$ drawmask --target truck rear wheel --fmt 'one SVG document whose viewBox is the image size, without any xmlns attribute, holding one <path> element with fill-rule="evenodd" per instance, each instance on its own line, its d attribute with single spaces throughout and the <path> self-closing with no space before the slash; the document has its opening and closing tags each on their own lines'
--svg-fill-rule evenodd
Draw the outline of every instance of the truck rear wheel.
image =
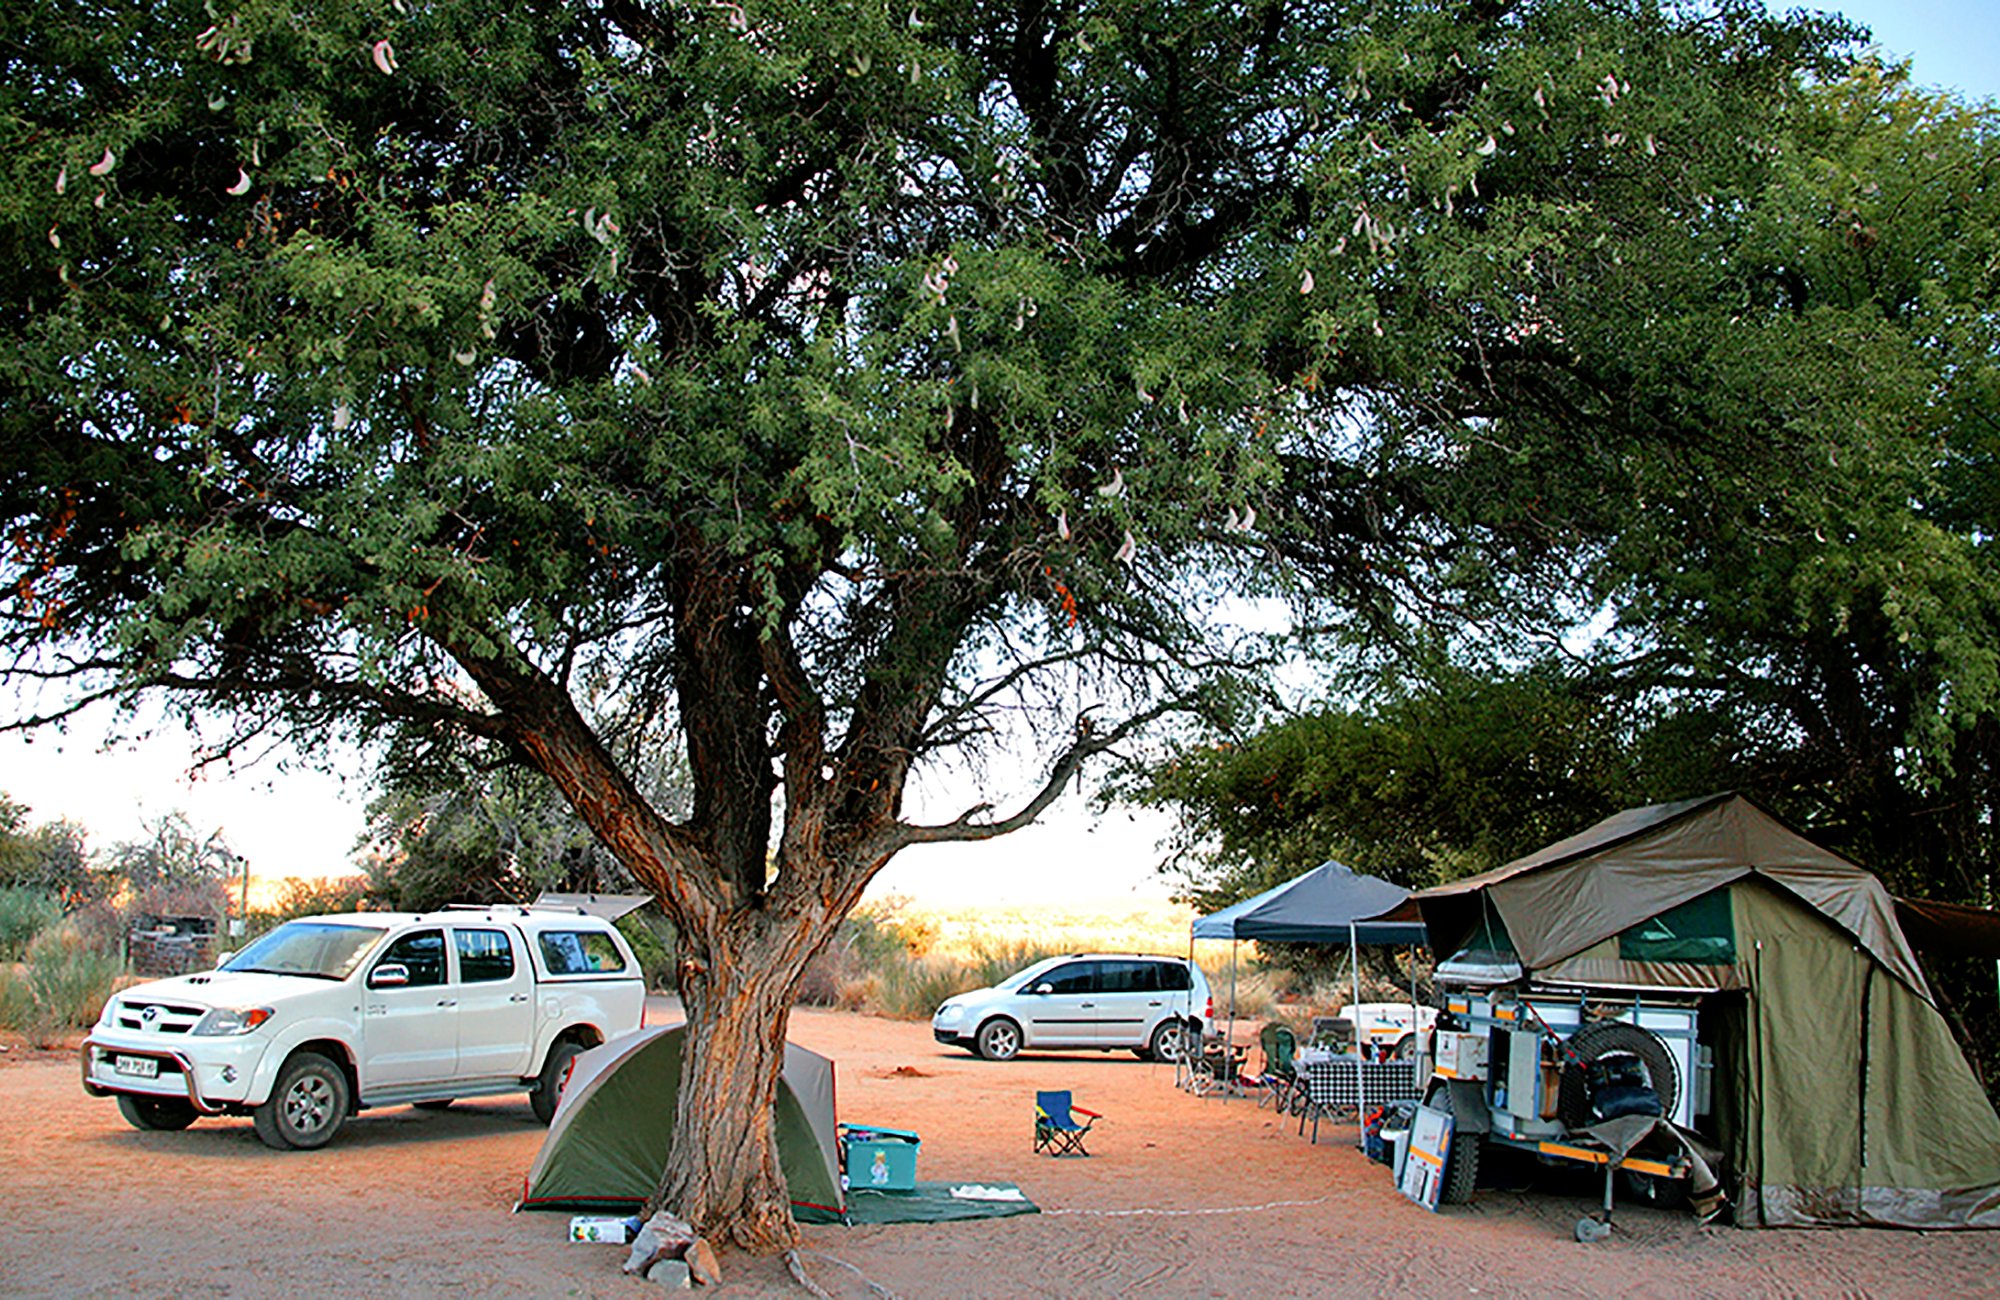
<svg viewBox="0 0 2000 1300">
<path fill-rule="evenodd" d="M 530 1103 L 535 1116 L 544 1124 L 551 1123 L 569 1075 L 572 1061 L 585 1050 L 575 1042 L 565 1040 L 552 1047 L 536 1085 L 530 1092 Z"/>
<path fill-rule="evenodd" d="M 1484 1134 L 1458 1127 L 1454 1119 L 1452 1135 L 1448 1146 L 1439 1200 L 1441 1204 L 1464 1204 L 1471 1200 L 1475 1192 Z M 1454 1114 L 1450 1087 L 1440 1087 L 1426 1104 L 1449 1115 Z"/>
</svg>

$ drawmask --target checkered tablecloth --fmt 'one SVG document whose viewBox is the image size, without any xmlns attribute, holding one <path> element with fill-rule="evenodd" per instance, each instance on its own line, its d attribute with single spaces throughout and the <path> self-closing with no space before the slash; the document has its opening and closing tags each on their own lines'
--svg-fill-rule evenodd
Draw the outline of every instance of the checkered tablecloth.
<svg viewBox="0 0 2000 1300">
<path fill-rule="evenodd" d="M 1304 1078 L 1308 1100 L 1321 1111 L 1358 1110 L 1371 1106 L 1416 1099 L 1418 1082 L 1415 1076 L 1415 1062 L 1406 1060 L 1362 1061 L 1346 1055 L 1302 1063 L 1299 1067 Z"/>
</svg>

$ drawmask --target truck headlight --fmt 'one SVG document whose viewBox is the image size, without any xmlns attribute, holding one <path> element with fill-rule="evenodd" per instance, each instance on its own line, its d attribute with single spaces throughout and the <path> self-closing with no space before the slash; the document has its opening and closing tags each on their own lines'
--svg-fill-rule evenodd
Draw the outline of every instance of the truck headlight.
<svg viewBox="0 0 2000 1300">
<path fill-rule="evenodd" d="M 220 1036 L 239 1035 L 253 1031 L 267 1021 L 273 1014 L 272 1009 L 265 1007 L 247 1008 L 216 1008 L 205 1013 L 190 1032 L 197 1036 Z"/>
</svg>

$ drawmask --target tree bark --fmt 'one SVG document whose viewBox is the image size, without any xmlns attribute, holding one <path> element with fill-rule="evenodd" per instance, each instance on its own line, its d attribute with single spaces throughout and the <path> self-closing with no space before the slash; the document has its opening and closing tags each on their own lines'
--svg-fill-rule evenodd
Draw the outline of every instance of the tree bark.
<svg viewBox="0 0 2000 1300">
<path fill-rule="evenodd" d="M 688 1019 L 673 1145 L 659 1188 L 646 1211 L 665 1208 L 707 1234 L 725 1237 L 752 1253 L 772 1254 L 793 1248 L 799 1239 L 780 1162 L 773 1116 L 790 1015 L 807 964 L 831 935 L 838 919 L 824 911 L 775 921 L 766 916 L 736 917 L 725 944 L 720 934 L 684 935 L 677 982 Z"/>
</svg>

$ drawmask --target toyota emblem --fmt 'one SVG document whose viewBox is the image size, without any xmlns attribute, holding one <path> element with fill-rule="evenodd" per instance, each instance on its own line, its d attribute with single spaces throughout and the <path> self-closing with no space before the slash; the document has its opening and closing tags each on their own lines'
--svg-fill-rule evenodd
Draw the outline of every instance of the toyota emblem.
<svg viewBox="0 0 2000 1300">
<path fill-rule="evenodd" d="M 150 1025 L 158 1019 L 159 1013 L 159 1007 L 149 1005 L 142 1010 L 141 1015 L 142 1021 Z"/>
</svg>

